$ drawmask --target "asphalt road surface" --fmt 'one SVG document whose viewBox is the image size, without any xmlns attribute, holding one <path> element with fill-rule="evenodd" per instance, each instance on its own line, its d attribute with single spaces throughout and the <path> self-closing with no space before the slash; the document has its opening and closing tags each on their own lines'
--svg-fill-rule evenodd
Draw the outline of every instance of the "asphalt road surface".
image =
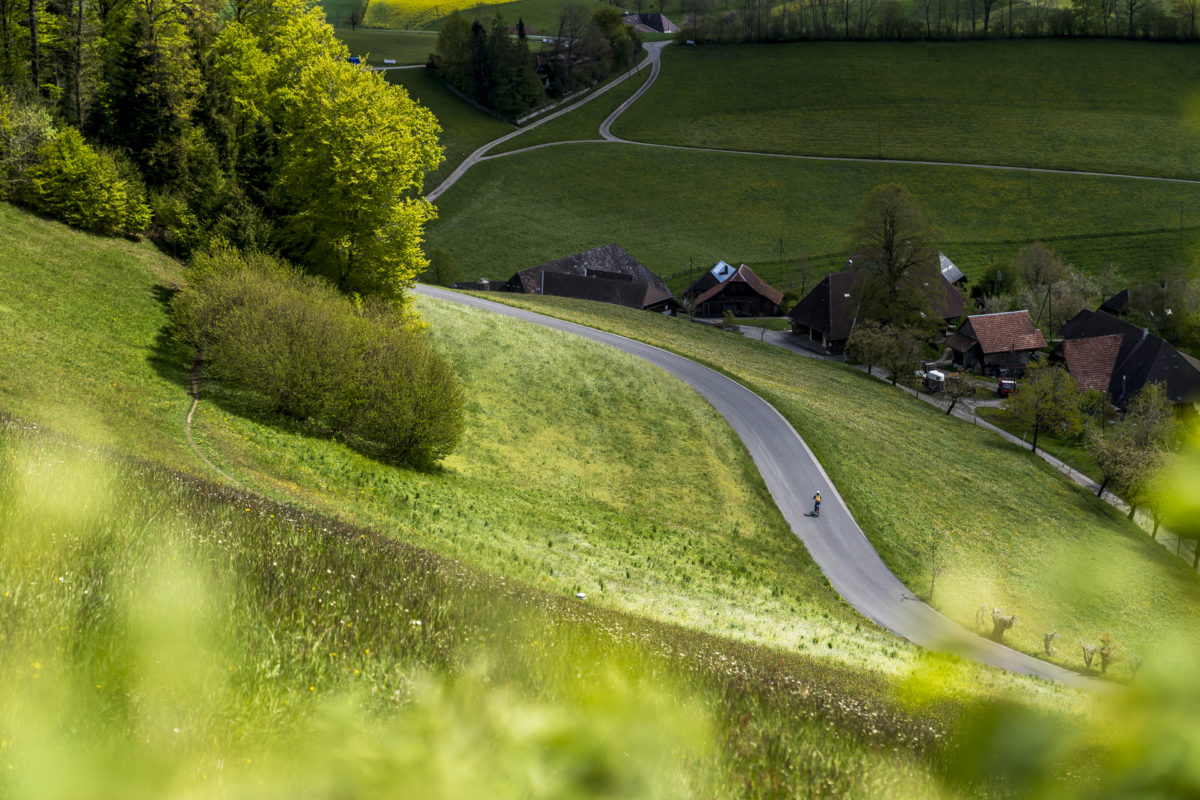
<svg viewBox="0 0 1200 800">
<path fill-rule="evenodd" d="M 698 363 L 647 344 L 569 322 L 434 287 L 417 286 L 417 293 L 504 315 L 608 344 L 652 363 L 692 386 L 721 413 L 741 438 L 785 519 L 839 594 L 866 617 L 894 633 L 925 648 L 954 653 L 981 663 L 1082 688 L 1099 688 L 1105 684 L 1010 649 L 962 628 L 918 599 L 887 568 L 846 507 L 838 491 L 801 437 L 774 407 L 738 383 Z M 820 518 L 805 516 L 812 509 L 811 496 L 819 489 L 823 498 Z"/>
</svg>

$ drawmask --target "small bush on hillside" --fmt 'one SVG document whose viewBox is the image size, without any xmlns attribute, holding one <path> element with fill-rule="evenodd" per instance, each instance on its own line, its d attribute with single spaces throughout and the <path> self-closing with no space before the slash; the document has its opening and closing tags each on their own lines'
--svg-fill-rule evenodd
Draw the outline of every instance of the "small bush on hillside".
<svg viewBox="0 0 1200 800">
<path fill-rule="evenodd" d="M 24 173 L 27 184 L 20 189 L 17 198 L 36 211 L 61 220 L 72 226 L 103 234 L 133 234 L 145 230 L 150 220 L 150 211 L 137 187 L 128 179 L 122 176 L 115 161 L 109 156 L 90 147 L 76 129 L 67 128 L 37 150 L 38 160 Z"/>
<path fill-rule="evenodd" d="M 199 350 L 204 360 L 223 381 L 253 390 L 270 399 L 272 410 L 300 420 L 310 420 L 359 443 L 388 460 L 420 468 L 430 467 L 456 447 L 463 430 L 463 391 L 454 371 L 390 306 L 380 301 L 354 302 L 319 279 L 304 275 L 268 256 L 221 248 L 196 258 L 190 277 L 191 285 L 171 301 L 176 337 Z"/>
<path fill-rule="evenodd" d="M 0 198 L 13 196 L 19 186 L 23 185 L 25 171 L 36 162 L 39 149 L 54 138 L 55 128 L 49 112 L 40 106 L 14 102 L 4 90 L 0 87 Z"/>
</svg>

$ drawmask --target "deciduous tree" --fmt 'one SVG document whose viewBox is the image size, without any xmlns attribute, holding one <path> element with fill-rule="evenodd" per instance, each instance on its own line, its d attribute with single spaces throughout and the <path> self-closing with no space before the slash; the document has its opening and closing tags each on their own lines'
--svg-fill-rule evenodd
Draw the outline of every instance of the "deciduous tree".
<svg viewBox="0 0 1200 800">
<path fill-rule="evenodd" d="M 863 289 L 862 317 L 876 319 L 889 324 L 910 327 L 930 324 L 932 313 L 927 286 L 932 280 L 941 281 L 937 249 L 932 245 L 933 227 L 920 211 L 913 196 L 903 187 L 893 184 L 877 187 L 866 199 L 855 220 L 852 231 L 853 268 L 867 271 L 869 275 Z"/>
<path fill-rule="evenodd" d="M 1080 426 L 1079 403 L 1079 393 L 1074 380 L 1066 370 L 1059 365 L 1042 362 L 1031 364 L 1027 369 L 1015 392 L 1005 400 L 1005 405 L 1014 418 L 1033 432 L 1031 450 L 1035 451 L 1040 432 L 1051 432 L 1066 436 L 1077 434 Z"/>
</svg>

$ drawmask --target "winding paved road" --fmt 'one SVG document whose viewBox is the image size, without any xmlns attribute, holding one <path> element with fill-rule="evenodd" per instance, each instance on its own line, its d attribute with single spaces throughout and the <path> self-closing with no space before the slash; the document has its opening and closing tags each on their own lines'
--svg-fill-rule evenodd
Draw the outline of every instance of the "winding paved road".
<svg viewBox="0 0 1200 800">
<path fill-rule="evenodd" d="M 613 346 L 656 365 L 692 386 L 724 417 L 741 438 L 785 519 L 839 594 L 866 617 L 904 638 L 929 649 L 952 652 L 988 665 L 1081 688 L 1100 688 L 1108 685 L 1017 652 L 969 632 L 923 603 L 888 570 L 857 524 L 836 489 L 801 437 L 774 407 L 738 383 L 698 363 L 644 343 L 558 319 L 434 287 L 417 286 L 418 293 L 523 320 Z M 806 517 L 812 494 L 819 488 L 824 498 L 820 518 Z"/>
</svg>

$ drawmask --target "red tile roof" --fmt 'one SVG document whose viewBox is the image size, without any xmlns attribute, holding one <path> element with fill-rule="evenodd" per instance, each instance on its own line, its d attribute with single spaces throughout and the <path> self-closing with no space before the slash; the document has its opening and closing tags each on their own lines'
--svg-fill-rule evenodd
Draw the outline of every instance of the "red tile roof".
<svg viewBox="0 0 1200 800">
<path fill-rule="evenodd" d="M 1080 392 L 1095 389 L 1103 393 L 1108 393 L 1113 371 L 1122 342 L 1122 336 L 1118 334 L 1105 335 L 1064 340 L 1061 349 L 1068 371 L 1075 380 Z"/>
<path fill-rule="evenodd" d="M 966 323 L 980 344 L 984 355 L 1013 351 L 1034 350 L 1047 346 L 1043 334 L 1035 327 L 1027 310 L 970 316 Z"/>
</svg>

